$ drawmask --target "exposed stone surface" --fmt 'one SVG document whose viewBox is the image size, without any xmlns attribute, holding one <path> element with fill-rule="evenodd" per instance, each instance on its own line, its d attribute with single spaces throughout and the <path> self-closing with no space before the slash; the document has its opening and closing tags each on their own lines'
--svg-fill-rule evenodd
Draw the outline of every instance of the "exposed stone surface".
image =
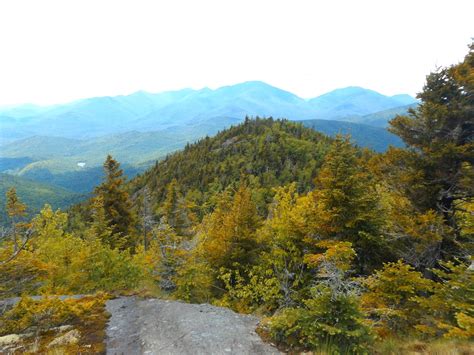
<svg viewBox="0 0 474 355">
<path fill-rule="evenodd" d="M 11 334 L 7 335 L 0 337 L 0 347 L 17 343 L 21 341 L 21 336 L 17 334 Z"/>
<path fill-rule="evenodd" d="M 49 347 L 62 346 L 76 344 L 79 342 L 80 338 L 80 333 L 77 329 L 73 329 L 62 335 L 54 339 L 48 346 Z"/>
<path fill-rule="evenodd" d="M 106 330 L 107 336 L 106 342 L 107 354 L 177 354 L 182 355 L 191 354 L 195 355 L 204 354 L 280 354 L 276 348 L 262 341 L 255 331 L 259 319 L 253 316 L 238 314 L 226 308 L 212 306 L 207 304 L 190 304 L 179 302 L 154 299 L 142 299 L 135 297 L 121 297 L 107 302 L 106 307 L 111 316 Z M 82 334 L 76 329 L 72 329 L 70 324 L 50 329 L 59 334 L 47 347 L 65 346 L 78 343 Z M 22 352 L 24 334 L 13 334 L 0 337 L 0 353 Z M 18 302 L 19 298 L 0 300 L 0 314 Z M 84 295 L 63 296 L 60 298 L 80 298 Z"/>
<path fill-rule="evenodd" d="M 256 317 L 238 314 L 228 309 L 204 304 L 200 305 L 154 299 L 143 300 L 135 297 L 122 297 L 107 302 L 107 309 L 111 314 L 107 330 L 107 354 L 194 354 L 279 354 L 278 350 L 269 344 L 264 343 L 255 331 L 258 321 Z"/>
<path fill-rule="evenodd" d="M 25 335 L 23 334 L 11 334 L 0 337 L 0 354 L 6 354 L 23 353 L 24 345 L 22 341 L 25 337 Z"/>
</svg>

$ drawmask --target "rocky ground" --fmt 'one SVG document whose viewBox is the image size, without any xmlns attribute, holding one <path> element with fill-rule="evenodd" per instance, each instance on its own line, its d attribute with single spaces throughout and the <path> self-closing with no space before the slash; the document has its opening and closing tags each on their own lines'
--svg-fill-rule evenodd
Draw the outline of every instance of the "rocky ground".
<svg viewBox="0 0 474 355">
<path fill-rule="evenodd" d="M 194 354 L 279 354 L 278 350 L 270 344 L 264 343 L 255 331 L 258 321 L 256 317 L 238 314 L 228 309 L 204 304 L 200 305 L 154 299 L 145 300 L 133 297 L 123 297 L 107 302 L 107 309 L 111 316 L 107 329 L 106 346 L 108 354 Z"/>
<path fill-rule="evenodd" d="M 136 297 L 121 297 L 107 301 L 106 309 L 110 315 L 109 321 L 105 328 L 106 354 L 122 354 L 126 355 L 143 354 L 177 354 L 181 355 L 192 354 L 279 354 L 278 350 L 272 344 L 264 343 L 255 331 L 259 320 L 252 316 L 238 314 L 226 308 L 212 306 L 207 304 L 189 304 L 180 302 L 155 299 L 144 299 Z M 64 326 L 53 330 L 49 331 L 52 340 L 48 340 L 47 348 L 56 349 L 63 347 L 70 349 L 80 349 L 80 352 L 95 353 L 93 346 L 81 344 L 86 340 L 84 329 L 78 330 L 69 326 Z M 21 353 L 25 348 L 25 339 L 31 336 L 27 334 L 10 334 L 0 338 L 0 354 Z M 19 299 L 0 300 L 0 313 L 16 303 Z M 101 325 L 102 333 L 105 326 Z"/>
</svg>

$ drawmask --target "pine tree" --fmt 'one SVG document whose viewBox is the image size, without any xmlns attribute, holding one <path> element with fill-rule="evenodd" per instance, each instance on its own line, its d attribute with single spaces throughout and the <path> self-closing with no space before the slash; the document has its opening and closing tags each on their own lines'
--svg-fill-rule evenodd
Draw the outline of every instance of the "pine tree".
<svg viewBox="0 0 474 355">
<path fill-rule="evenodd" d="M 190 211 L 188 209 L 187 202 L 180 190 L 177 180 L 173 179 L 166 189 L 166 193 L 165 198 L 162 204 L 158 209 L 158 213 L 160 216 L 165 218 L 167 224 L 169 224 L 179 235 L 188 235 L 189 233 L 188 229 L 191 225 Z"/>
<path fill-rule="evenodd" d="M 316 189 L 307 196 L 306 202 L 304 198 L 299 203 L 302 217 L 306 226 L 307 236 L 315 242 L 326 239 L 351 242 L 357 253 L 359 272 L 367 272 L 387 258 L 382 235 L 383 217 L 383 212 L 379 206 L 379 197 L 376 190 L 374 181 L 357 156 L 357 149 L 351 145 L 349 138 L 338 136 L 329 151 L 315 181 Z"/>
<path fill-rule="evenodd" d="M 399 116 L 390 122 L 391 130 L 398 135 L 409 145 L 412 161 L 406 158 L 405 164 L 417 165 L 416 173 L 421 173 L 420 177 L 424 180 L 422 192 L 427 198 L 417 201 L 424 204 L 420 207 L 436 209 L 445 215 L 447 222 L 454 226 L 453 215 L 456 205 L 456 201 L 468 197 L 472 197 L 473 191 L 472 185 L 467 180 L 464 184 L 462 180 L 472 168 L 474 157 L 474 115 L 472 106 L 474 105 L 474 42 L 470 51 L 463 62 L 457 65 L 442 69 L 429 75 L 423 90 L 417 97 L 422 100 L 417 109 L 411 111 L 409 116 Z"/>
<path fill-rule="evenodd" d="M 106 242 L 113 248 L 126 249 L 135 247 L 136 243 L 133 234 L 133 229 L 135 222 L 135 218 L 132 209 L 132 204 L 125 186 L 125 178 L 118 162 L 108 155 L 104 164 L 104 169 L 105 175 L 103 183 L 97 187 L 95 193 L 103 202 L 103 207 L 105 214 L 105 219 L 111 229 L 111 234 Z"/>
<path fill-rule="evenodd" d="M 102 196 L 98 196 L 92 199 L 90 208 L 91 210 L 92 222 L 90 223 L 89 228 L 86 232 L 86 236 L 88 239 L 92 239 L 96 238 L 102 242 L 108 244 L 112 235 L 112 229 L 110 226 L 110 221 L 106 219 L 106 214 L 104 208 L 104 202 Z"/>
<path fill-rule="evenodd" d="M 22 218 L 26 217 L 27 211 L 27 206 L 21 202 L 17 195 L 16 190 L 13 186 L 12 188 L 7 191 L 6 196 L 6 208 L 7 214 L 11 221 L 11 233 L 13 241 L 14 247 L 14 253 L 17 253 L 20 247 L 19 239 L 20 239 L 19 234 L 23 228 L 24 231 L 25 224 L 20 222 Z"/>
<path fill-rule="evenodd" d="M 464 209 L 463 204 L 471 202 L 474 195 L 474 72 L 474 43 L 472 43 L 469 52 L 462 63 L 441 69 L 429 75 L 423 90 L 417 97 L 422 101 L 416 110 L 411 110 L 408 116 L 398 116 L 390 122 L 392 132 L 400 136 L 409 147 L 405 150 L 393 150 L 391 153 L 398 179 L 405 191 L 417 207 L 423 211 L 435 210 L 442 214 L 447 225 L 453 229 L 454 237 L 446 234 L 439 248 L 442 258 L 462 254 L 462 247 L 459 243 L 462 234 L 457 216 Z"/>
</svg>

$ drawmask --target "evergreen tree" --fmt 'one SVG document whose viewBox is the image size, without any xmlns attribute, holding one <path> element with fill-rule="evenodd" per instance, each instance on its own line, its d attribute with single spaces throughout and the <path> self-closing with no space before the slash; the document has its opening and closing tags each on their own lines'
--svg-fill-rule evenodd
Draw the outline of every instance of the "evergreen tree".
<svg viewBox="0 0 474 355">
<path fill-rule="evenodd" d="M 21 223 L 21 219 L 25 217 L 27 213 L 27 208 L 25 204 L 21 202 L 16 193 L 16 189 L 13 187 L 7 191 L 6 196 L 7 199 L 6 204 L 6 208 L 7 214 L 11 221 L 11 234 L 13 241 L 14 253 L 17 253 L 20 247 L 19 239 L 21 239 L 20 235 L 21 231 L 25 229 L 25 224 Z"/>
<path fill-rule="evenodd" d="M 97 238 L 99 240 L 104 243 L 108 244 L 112 235 L 112 229 L 110 226 L 110 222 L 107 218 L 105 213 L 103 197 L 102 196 L 98 196 L 92 199 L 90 207 L 91 211 L 92 221 L 89 226 L 89 228 L 86 232 L 86 238 L 91 239 Z"/>
<path fill-rule="evenodd" d="M 180 235 L 188 235 L 191 224 L 191 219 L 186 200 L 181 193 L 177 180 L 173 179 L 167 186 L 166 190 L 165 199 L 158 209 L 158 213 L 162 218 L 164 217 L 167 223 Z"/>
<path fill-rule="evenodd" d="M 125 186 L 125 178 L 118 162 L 108 155 L 104 164 L 104 169 L 105 175 L 103 183 L 97 187 L 95 193 L 103 202 L 103 209 L 105 213 L 105 218 L 111 230 L 111 234 L 106 243 L 113 248 L 125 249 L 132 248 L 136 245 L 133 234 L 133 228 L 135 223 L 135 219 L 132 210 L 132 204 Z"/>
<path fill-rule="evenodd" d="M 352 242 L 357 253 L 359 272 L 367 272 L 387 258 L 387 250 L 384 250 L 384 240 L 382 236 L 383 218 L 383 212 L 379 205 L 379 197 L 375 187 L 375 182 L 372 177 L 357 156 L 357 149 L 352 146 L 348 138 L 338 136 L 329 151 L 315 181 L 316 189 L 300 201 L 299 206 L 306 229 L 307 237 L 315 242 L 326 239 Z"/>
<path fill-rule="evenodd" d="M 408 116 L 398 116 L 390 122 L 390 130 L 401 137 L 409 147 L 405 150 L 394 150 L 392 154 L 398 174 L 397 178 L 414 203 L 423 211 L 433 209 L 443 215 L 446 224 L 452 228 L 454 236 L 446 234 L 439 248 L 441 255 L 448 258 L 453 255 L 458 255 L 463 251 L 458 239 L 462 235 L 456 215 L 464 209 L 464 204 L 472 200 L 474 193 L 474 62 L 474 42 L 462 63 L 441 69 L 429 75 L 423 90 L 417 97 L 422 100 L 417 110 L 411 110 Z"/>
<path fill-rule="evenodd" d="M 426 329 L 433 334 L 435 326 L 438 331 L 436 335 L 443 334 L 444 338 L 474 340 L 474 310 L 473 306 L 474 294 L 474 273 L 470 267 L 464 263 L 454 262 L 440 262 L 440 267 L 433 271 L 441 282 L 436 284 L 433 295 L 428 298 L 423 298 L 420 303 L 425 312 L 428 326 Z"/>
</svg>

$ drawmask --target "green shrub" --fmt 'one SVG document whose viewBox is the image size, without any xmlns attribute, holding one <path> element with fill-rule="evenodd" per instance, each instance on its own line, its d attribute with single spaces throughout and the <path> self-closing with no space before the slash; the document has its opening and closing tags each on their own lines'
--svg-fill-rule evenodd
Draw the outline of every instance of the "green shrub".
<svg viewBox="0 0 474 355">
<path fill-rule="evenodd" d="M 275 340 L 288 346 L 314 350 L 323 350 L 333 353 L 367 353 L 372 340 L 369 328 L 363 323 L 363 317 L 359 309 L 357 297 L 348 295 L 335 295 L 326 287 L 319 287 L 314 289 L 314 297 L 304 301 L 304 307 L 284 309 L 272 317 L 268 322 L 270 334 Z"/>
</svg>

